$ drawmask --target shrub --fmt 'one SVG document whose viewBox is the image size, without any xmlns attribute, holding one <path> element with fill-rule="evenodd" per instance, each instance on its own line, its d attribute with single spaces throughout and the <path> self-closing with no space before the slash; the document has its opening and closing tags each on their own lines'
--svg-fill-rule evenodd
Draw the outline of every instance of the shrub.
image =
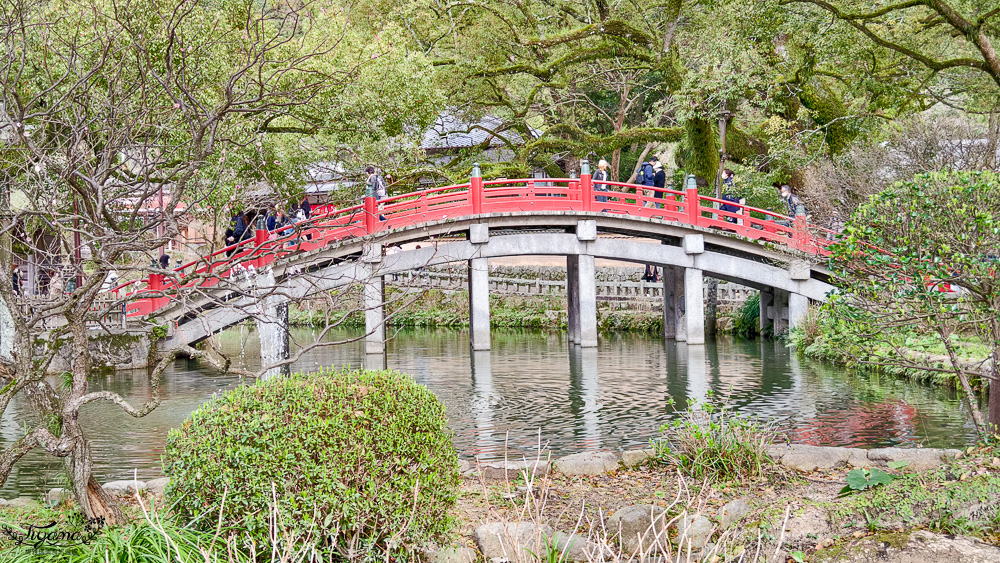
<svg viewBox="0 0 1000 563">
<path fill-rule="evenodd" d="M 760 297 L 759 292 L 748 298 L 737 310 L 734 315 L 733 334 L 745 338 L 753 338 L 759 333 Z"/>
<path fill-rule="evenodd" d="M 767 454 L 767 449 L 775 439 L 777 431 L 774 423 L 762 421 L 755 417 L 740 417 L 731 412 L 727 405 L 709 396 L 708 401 L 701 405 L 694 403 L 677 419 L 667 423 L 661 427 L 662 438 L 653 445 L 658 460 L 677 465 L 679 469 L 696 478 L 707 478 L 728 480 L 763 479 L 774 462 Z"/>
<path fill-rule="evenodd" d="M 205 404 L 168 437 L 163 468 L 171 479 L 166 495 L 177 503 L 179 514 L 211 530 L 219 523 L 254 545 L 267 546 L 269 507 L 275 504 L 283 525 L 304 543 L 312 543 L 323 561 L 337 556 L 354 560 L 370 552 L 401 552 L 445 534 L 453 522 L 448 510 L 455 504 L 459 482 L 458 461 L 446 423 L 443 404 L 429 391 L 404 374 L 388 371 L 324 371 L 307 375 L 299 374 L 240 387 Z"/>
</svg>

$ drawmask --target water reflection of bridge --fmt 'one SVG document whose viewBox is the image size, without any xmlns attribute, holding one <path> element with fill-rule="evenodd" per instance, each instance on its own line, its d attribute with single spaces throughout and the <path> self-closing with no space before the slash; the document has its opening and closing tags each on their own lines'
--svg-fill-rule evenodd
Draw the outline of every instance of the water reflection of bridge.
<svg viewBox="0 0 1000 563">
<path fill-rule="evenodd" d="M 740 413 L 778 419 L 798 439 L 825 445 L 884 445 L 925 443 L 948 446 L 973 435 L 956 396 L 944 390 L 900 383 L 894 380 L 872 381 L 833 366 L 801 360 L 781 342 L 768 340 L 746 341 L 723 336 L 698 346 L 641 335 L 614 333 L 603 336 L 600 349 L 587 349 L 567 343 L 564 332 L 498 331 L 493 335 L 493 351 L 471 351 L 462 332 L 450 330 L 396 332 L 388 352 L 389 367 L 403 371 L 436 393 L 444 403 L 462 455 L 479 453 L 495 458 L 504 455 L 506 433 L 510 431 L 509 450 L 515 457 L 535 450 L 539 427 L 543 442 L 562 452 L 642 446 L 660 426 L 696 400 L 704 401 L 710 388 Z M 329 365 L 357 365 L 365 356 L 362 343 L 311 350 L 295 367 L 303 371 Z M 296 336 L 309 340 L 308 329 L 295 329 Z M 256 344 L 252 335 L 245 348 L 252 355 Z M 330 337 L 337 340 L 356 333 L 344 331 Z"/>
<path fill-rule="evenodd" d="M 816 406 L 803 380 L 804 373 L 794 355 L 777 342 L 762 340 L 736 344 L 737 352 L 719 353 L 717 346 L 688 345 L 682 342 L 664 341 L 663 364 L 657 367 L 664 372 L 661 387 L 647 391 L 645 399 L 654 399 L 658 411 L 648 413 L 651 431 L 657 428 L 666 415 L 712 400 L 721 400 L 738 413 L 760 413 L 767 417 L 786 418 L 813 418 L 816 413 Z M 607 405 L 642 389 L 609 388 L 609 383 L 601 384 L 601 368 L 623 360 L 622 355 L 602 361 L 597 348 L 569 347 L 566 351 L 569 370 L 566 392 L 570 412 L 575 421 L 573 433 L 578 450 L 606 449 L 608 435 L 616 433 L 613 422 L 607 419 L 619 417 L 623 404 Z M 506 449 L 506 432 L 511 429 L 503 424 L 509 413 L 498 414 L 506 409 L 507 396 L 494 381 L 491 351 L 471 351 L 470 363 L 473 392 L 469 404 L 475 430 L 475 452 L 492 453 Z M 779 382 L 764 375 L 766 364 L 788 364 L 787 378 Z M 539 420 L 542 444 L 546 440 L 544 420 Z M 522 435 L 516 441 L 521 444 L 530 437 Z M 740 369 L 729 369 L 738 363 Z M 619 436 L 628 440 L 635 437 Z M 747 370 L 747 361 L 753 365 Z"/>
</svg>

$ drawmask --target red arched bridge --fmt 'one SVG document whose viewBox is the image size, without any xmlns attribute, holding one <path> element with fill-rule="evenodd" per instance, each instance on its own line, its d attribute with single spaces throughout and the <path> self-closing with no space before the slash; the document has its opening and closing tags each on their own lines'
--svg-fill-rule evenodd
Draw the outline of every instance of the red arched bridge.
<svg viewBox="0 0 1000 563">
<path fill-rule="evenodd" d="M 377 201 L 369 193 L 362 204 L 344 208 L 317 207 L 311 219 L 275 234 L 258 229 L 253 237 L 170 271 L 161 271 L 112 290 L 125 298 L 128 319 L 154 318 L 171 328 L 165 347 L 176 341 L 191 344 L 253 315 L 255 294 L 233 288 L 248 284 L 246 272 L 272 272 L 271 291 L 291 300 L 354 283 L 364 283 L 369 352 L 377 353 L 384 349 L 384 320 L 380 306 L 384 276 L 436 264 L 459 261 L 470 263 L 471 342 L 476 350 L 489 348 L 488 258 L 533 254 L 567 256 L 570 339 L 584 346 L 597 345 L 594 259 L 602 257 L 663 266 L 665 335 L 694 344 L 704 342 L 701 287 L 703 275 L 729 280 L 762 290 L 762 323 L 795 324 L 805 315 L 809 300 L 823 300 L 831 288 L 822 260 L 834 233 L 809 224 L 804 216 L 792 217 L 698 194 L 691 176 L 683 192 L 611 181 L 594 185 L 585 160 L 581 178 L 508 179 L 484 181 L 476 169 L 468 183 L 419 191 Z M 386 253 L 384 249 L 415 241 L 437 241 L 411 250 Z M 441 243 L 440 237 L 459 235 L 452 243 Z M 598 232 L 624 235 L 615 237 L 598 236 Z"/>
</svg>

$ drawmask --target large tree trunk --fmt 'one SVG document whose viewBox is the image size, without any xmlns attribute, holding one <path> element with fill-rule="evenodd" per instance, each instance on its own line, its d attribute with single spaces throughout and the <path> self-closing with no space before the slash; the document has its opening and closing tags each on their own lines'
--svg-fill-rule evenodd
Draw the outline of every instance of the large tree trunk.
<svg viewBox="0 0 1000 563">
<path fill-rule="evenodd" d="M 84 318 L 68 315 L 67 320 L 72 327 L 73 340 L 72 387 L 63 404 L 62 415 L 62 435 L 72 440 L 73 447 L 68 460 L 68 469 L 75 495 L 80 508 L 89 519 L 103 518 L 106 524 L 113 525 L 124 521 L 124 516 L 116 501 L 108 494 L 91 474 L 92 462 L 90 446 L 86 439 L 79 421 L 79 400 L 87 393 L 90 368 L 89 355 L 89 338 Z"/>
<path fill-rule="evenodd" d="M 102 518 L 107 525 L 114 525 L 125 521 L 124 515 L 118 503 L 103 488 L 91 473 L 92 463 L 89 444 L 82 435 L 77 434 L 73 451 L 68 461 L 68 467 L 75 495 L 80 508 L 87 518 L 94 519 Z"/>
</svg>

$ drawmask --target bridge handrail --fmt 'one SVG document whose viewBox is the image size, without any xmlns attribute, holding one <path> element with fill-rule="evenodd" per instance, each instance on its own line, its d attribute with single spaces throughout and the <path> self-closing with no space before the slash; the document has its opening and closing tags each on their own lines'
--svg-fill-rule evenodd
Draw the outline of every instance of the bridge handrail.
<svg viewBox="0 0 1000 563">
<path fill-rule="evenodd" d="M 591 211 L 646 216 L 685 223 L 698 227 L 717 228 L 750 238 L 780 243 L 807 253 L 825 255 L 833 231 L 809 224 L 805 217 L 790 217 L 768 210 L 700 194 L 695 188 L 676 190 L 609 180 L 597 182 L 607 190 L 596 190 L 591 174 L 584 174 L 579 178 L 526 178 L 482 180 L 477 168 L 469 182 L 406 193 L 376 201 L 374 197 L 365 197 L 363 203 L 343 208 L 319 205 L 318 212 L 307 220 L 270 231 L 256 229 L 254 237 L 237 242 L 173 269 L 177 277 L 151 272 L 148 279 L 127 281 L 106 293 L 113 293 L 142 281 L 147 285 L 128 294 L 126 298 L 152 292 L 160 296 L 138 299 L 149 305 L 135 308 L 132 316 L 149 314 L 170 302 L 167 292 L 199 284 L 210 287 L 231 274 L 242 263 L 262 267 L 288 254 L 303 250 L 311 250 L 341 239 L 360 236 L 442 218 L 466 216 L 498 211 L 541 210 L 568 211 Z M 212 273 L 208 278 L 178 283 L 187 269 L 195 266 L 194 274 Z M 725 210 L 722 206 L 735 206 L 739 211 Z M 225 259 L 213 262 L 222 253 L 228 254 Z"/>
</svg>

